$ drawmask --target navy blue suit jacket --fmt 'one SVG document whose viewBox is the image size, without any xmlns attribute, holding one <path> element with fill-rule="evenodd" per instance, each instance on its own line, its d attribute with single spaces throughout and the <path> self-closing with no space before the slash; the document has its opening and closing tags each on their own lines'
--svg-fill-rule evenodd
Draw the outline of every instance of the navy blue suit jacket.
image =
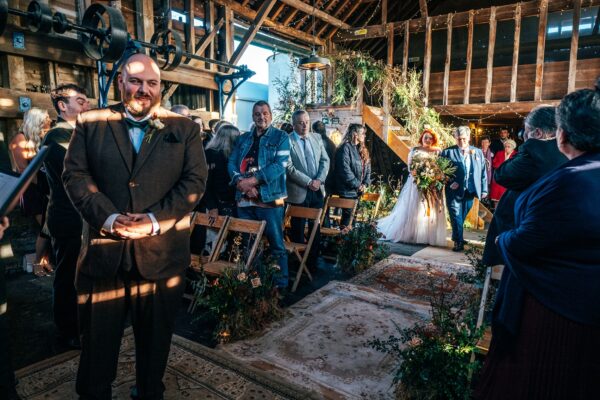
<svg viewBox="0 0 600 400">
<path fill-rule="evenodd" d="M 447 158 L 457 167 L 455 175 L 447 184 L 445 190 L 446 198 L 450 200 L 454 198 L 462 198 L 466 189 L 466 172 L 465 167 L 460 149 L 455 145 L 443 150 L 440 156 Z M 485 160 L 482 151 L 474 146 L 469 147 L 471 162 L 471 169 L 473 170 L 475 187 L 477 197 L 481 198 L 482 194 L 487 188 L 487 179 L 485 167 Z M 456 181 L 459 185 L 456 190 L 450 189 L 450 185 Z"/>
</svg>

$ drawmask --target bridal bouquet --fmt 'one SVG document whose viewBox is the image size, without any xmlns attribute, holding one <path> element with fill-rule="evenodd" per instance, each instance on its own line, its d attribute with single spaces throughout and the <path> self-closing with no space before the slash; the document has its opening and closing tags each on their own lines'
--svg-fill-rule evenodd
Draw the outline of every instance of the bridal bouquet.
<svg viewBox="0 0 600 400">
<path fill-rule="evenodd" d="M 442 195 L 442 190 L 446 184 L 456 171 L 456 167 L 452 165 L 451 161 L 443 157 L 434 157 L 427 155 L 416 154 L 413 158 L 409 167 L 415 183 L 419 192 L 424 199 L 427 205 L 427 217 L 430 213 L 431 205 L 436 205 L 443 208 Z"/>
</svg>

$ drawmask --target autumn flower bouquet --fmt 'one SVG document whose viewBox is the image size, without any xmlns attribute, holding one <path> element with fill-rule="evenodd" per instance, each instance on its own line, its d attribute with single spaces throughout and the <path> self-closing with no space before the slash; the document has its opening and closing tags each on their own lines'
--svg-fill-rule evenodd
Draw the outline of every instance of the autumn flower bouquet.
<svg viewBox="0 0 600 400">
<path fill-rule="evenodd" d="M 428 216 L 430 215 L 430 209 L 434 206 L 443 207 L 442 194 L 442 190 L 451 177 L 453 177 L 457 167 L 452 165 L 451 161 L 443 157 L 434 157 L 427 155 L 417 154 L 413 157 L 409 166 L 410 172 L 413 177 L 415 183 L 420 194 L 426 203 L 427 207 L 426 211 Z"/>
</svg>

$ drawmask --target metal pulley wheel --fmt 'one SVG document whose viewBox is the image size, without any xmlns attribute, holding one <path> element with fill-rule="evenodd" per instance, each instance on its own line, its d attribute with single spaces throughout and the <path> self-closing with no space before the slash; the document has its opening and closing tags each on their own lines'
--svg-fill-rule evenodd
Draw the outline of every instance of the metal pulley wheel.
<svg viewBox="0 0 600 400">
<path fill-rule="evenodd" d="M 33 0 L 28 4 L 26 21 L 27 25 L 32 32 L 38 32 L 44 34 L 50 33 L 53 26 L 53 18 L 52 11 L 47 2 L 39 0 Z"/>
<path fill-rule="evenodd" d="M 53 20 L 53 28 L 54 32 L 61 34 L 67 32 L 65 31 L 70 30 L 70 23 L 64 14 L 60 12 L 56 12 L 54 15 Z"/>
<path fill-rule="evenodd" d="M 162 70 L 173 70 L 178 67 L 181 63 L 183 55 L 183 45 L 181 37 L 178 33 L 170 29 L 159 31 L 154 33 L 151 39 L 151 43 L 153 46 L 151 48 L 150 55 L 157 63 Z M 162 57 L 162 61 L 158 60 L 158 56 Z"/>
<path fill-rule="evenodd" d="M 120 11 L 112 7 L 99 3 L 95 3 L 86 9 L 82 21 L 82 26 L 87 33 L 85 33 L 83 43 L 85 52 L 88 57 L 98 61 L 113 62 L 119 59 L 125 50 L 128 42 L 128 35 L 126 23 L 124 18 Z"/>
</svg>

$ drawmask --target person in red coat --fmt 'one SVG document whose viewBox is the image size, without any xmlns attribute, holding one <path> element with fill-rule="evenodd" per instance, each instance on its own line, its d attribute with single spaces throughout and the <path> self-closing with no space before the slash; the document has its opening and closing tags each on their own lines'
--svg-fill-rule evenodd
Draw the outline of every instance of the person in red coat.
<svg viewBox="0 0 600 400">
<path fill-rule="evenodd" d="M 516 142 L 511 139 L 505 141 L 504 146 L 504 151 L 499 152 L 494 156 L 492 166 L 495 171 L 501 164 L 510 158 L 511 158 L 517 154 L 516 147 Z M 493 178 L 490 187 L 490 198 L 494 203 L 495 207 L 506 190 L 504 186 L 499 185 Z"/>
</svg>

